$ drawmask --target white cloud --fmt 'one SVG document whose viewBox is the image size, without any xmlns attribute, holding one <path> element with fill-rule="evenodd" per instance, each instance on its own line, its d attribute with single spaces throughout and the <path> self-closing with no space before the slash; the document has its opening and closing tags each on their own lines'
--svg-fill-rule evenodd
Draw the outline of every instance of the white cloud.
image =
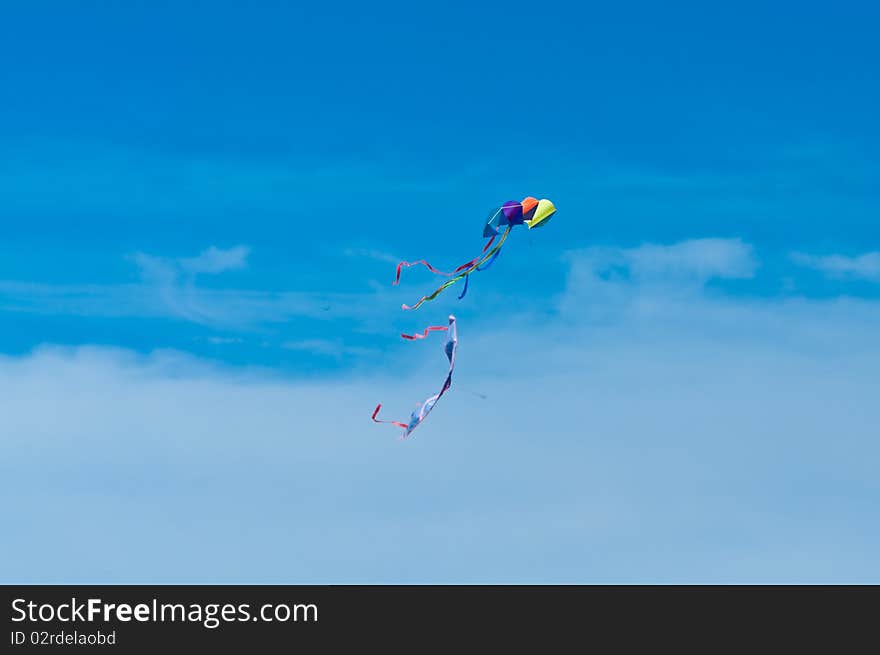
<svg viewBox="0 0 880 655">
<path fill-rule="evenodd" d="M 672 280 L 678 283 L 689 280 L 704 282 L 712 278 L 733 279 L 749 278 L 753 276 L 758 264 L 753 247 L 739 239 L 705 238 L 684 241 L 668 245 L 658 244 L 645 244 L 631 248 L 607 248 L 595 247 L 569 253 L 569 259 L 580 267 L 586 266 L 600 276 L 622 272 L 628 277 L 640 281 Z"/>
<path fill-rule="evenodd" d="M 620 251 L 631 272 L 638 279 L 662 277 L 692 277 L 702 280 L 714 278 L 731 279 L 752 278 L 757 267 L 757 263 L 752 246 L 736 239 L 705 238 L 686 241 L 670 245 L 645 244 L 639 247 Z"/>
<path fill-rule="evenodd" d="M 211 301 L 210 296 L 218 292 L 201 290 L 196 283 L 199 274 L 216 274 L 244 268 L 250 249 L 246 246 L 239 245 L 229 249 L 223 249 L 211 246 L 195 257 L 172 258 L 156 256 L 138 252 L 128 256 L 139 268 L 147 289 L 159 301 L 153 304 L 161 307 L 166 315 L 196 323 L 215 326 L 230 326 L 237 323 L 248 323 L 248 315 L 229 313 L 228 307 Z M 227 293 L 231 300 L 239 295 Z"/>
<path fill-rule="evenodd" d="M 868 252 L 854 256 L 849 256 L 837 254 L 819 256 L 805 253 L 796 252 L 791 254 L 792 261 L 799 265 L 817 270 L 833 278 L 842 278 L 861 279 L 880 283 L 880 252 Z"/>
<path fill-rule="evenodd" d="M 251 248 L 243 245 L 239 245 L 228 249 L 211 246 L 197 256 L 176 258 L 161 257 L 138 252 L 131 255 L 130 259 L 140 268 L 143 275 L 152 279 L 173 280 L 182 275 L 212 274 L 214 275 L 233 270 L 240 270 L 246 267 Z"/>
<path fill-rule="evenodd" d="M 179 259 L 178 262 L 182 270 L 195 274 L 201 273 L 216 274 L 232 270 L 239 270 L 245 268 L 250 250 L 247 246 L 239 245 L 229 249 L 223 249 L 211 246 L 196 257 Z"/>
<path fill-rule="evenodd" d="M 564 315 L 595 320 L 619 320 L 621 316 L 639 314 L 652 316 L 673 306 L 683 309 L 697 296 L 703 294 L 706 284 L 712 279 L 747 279 L 753 276 L 759 265 L 752 246 L 737 239 L 708 238 L 691 240 L 670 244 L 646 244 L 630 248 L 595 247 L 567 253 L 566 258 L 570 266 L 566 291 L 560 298 L 559 307 Z"/>
</svg>

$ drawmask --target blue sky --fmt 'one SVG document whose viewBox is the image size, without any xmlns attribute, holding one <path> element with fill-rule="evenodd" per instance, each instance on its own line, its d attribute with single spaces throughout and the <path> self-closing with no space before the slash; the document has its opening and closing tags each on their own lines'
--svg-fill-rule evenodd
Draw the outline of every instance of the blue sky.
<svg viewBox="0 0 880 655">
<path fill-rule="evenodd" d="M 15 582 L 880 582 L 877 478 L 880 304 L 880 94 L 876 82 L 876 5 L 864 1 L 820 8 L 785 2 L 707 8 L 704 3 L 452 3 L 438 11 L 406 3 L 297 5 L 293 3 L 154 3 L 140 7 L 36 2 L 3 8 L 0 33 L 0 513 L 5 526 L 0 580 Z M 424 258 L 441 267 L 456 266 L 481 248 L 482 221 L 491 206 L 528 195 L 553 199 L 559 212 L 544 230 L 515 232 L 492 270 L 476 275 L 464 301 L 451 292 L 411 313 L 399 309 L 433 288 L 436 279 L 415 268 L 391 287 L 396 260 Z M 445 371 L 440 339 L 404 343 L 396 335 L 442 322 L 451 311 L 458 317 L 461 343 L 453 389 L 407 443 L 368 419 L 376 402 L 400 419 L 439 384 Z"/>
</svg>

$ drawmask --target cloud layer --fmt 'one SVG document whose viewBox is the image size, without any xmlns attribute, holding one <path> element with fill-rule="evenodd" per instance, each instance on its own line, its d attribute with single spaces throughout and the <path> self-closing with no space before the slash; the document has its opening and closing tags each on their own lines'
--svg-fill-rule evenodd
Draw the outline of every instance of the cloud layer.
<svg viewBox="0 0 880 655">
<path fill-rule="evenodd" d="M 444 363 L 438 340 L 414 345 L 425 364 L 411 373 L 390 361 L 378 372 L 315 382 L 258 371 L 222 368 L 175 352 L 158 352 L 146 357 L 104 348 L 41 349 L 24 358 L 0 359 L 0 486 L 7 537 L 0 578 L 14 582 L 880 582 L 880 530 L 873 519 L 880 495 L 874 464 L 880 454 L 878 393 L 880 307 L 877 302 L 837 299 L 755 300 L 725 295 L 707 286 L 713 278 L 748 276 L 756 264 L 749 246 L 735 242 L 700 242 L 570 254 L 571 271 L 557 321 L 525 316 L 507 329 L 464 323 L 453 390 L 409 442 L 397 443 L 395 430 L 368 422 L 376 402 L 400 418 L 439 383 Z"/>
</svg>

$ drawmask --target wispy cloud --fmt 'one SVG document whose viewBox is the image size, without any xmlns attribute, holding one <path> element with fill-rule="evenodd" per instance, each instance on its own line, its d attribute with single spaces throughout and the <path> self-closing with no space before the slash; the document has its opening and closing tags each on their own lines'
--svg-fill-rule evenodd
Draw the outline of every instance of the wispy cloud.
<svg viewBox="0 0 880 655">
<path fill-rule="evenodd" d="M 143 284 L 116 284 L 112 285 L 92 284 L 47 284 L 4 280 L 0 282 L 0 309 L 9 312 L 23 312 L 47 315 L 118 317 L 161 317 L 170 315 L 166 300 L 159 294 L 154 286 Z"/>
<path fill-rule="evenodd" d="M 250 250 L 245 246 L 223 249 L 212 246 L 194 257 L 166 257 L 137 252 L 127 258 L 137 266 L 141 278 L 140 283 L 71 285 L 67 284 L 42 284 L 14 281 L 0 281 L 0 310 L 5 311 L 63 315 L 175 319 L 217 328 L 246 329 L 265 324 L 285 322 L 296 316 L 324 320 L 343 318 L 359 318 L 367 321 L 374 314 L 371 310 L 380 291 L 354 292 L 268 291 L 254 289 L 205 287 L 200 284 L 200 276 L 217 275 L 245 268 Z"/>
<path fill-rule="evenodd" d="M 227 271 L 244 269 L 247 264 L 247 258 L 250 252 L 250 247 L 239 245 L 229 249 L 223 249 L 212 246 L 205 250 L 196 257 L 179 259 L 178 262 L 182 270 L 195 274 L 203 273 L 210 274 L 217 274 Z"/>
<path fill-rule="evenodd" d="M 331 357 L 335 359 L 340 359 L 344 356 L 352 355 L 353 356 L 373 354 L 374 351 L 367 348 L 347 345 L 343 339 L 304 339 L 296 341 L 286 341 L 281 345 L 284 349 Z"/>
<path fill-rule="evenodd" d="M 191 285 L 162 285 L 153 283 L 108 285 L 50 285 L 0 281 L 0 310 L 55 315 L 177 319 L 220 328 L 250 328 L 261 324 L 285 322 L 298 316 L 324 320 L 343 318 L 369 319 L 373 314 L 369 310 L 375 303 L 374 293 L 331 293 L 296 291 L 273 292 L 237 289 L 209 289 Z"/>
<path fill-rule="evenodd" d="M 369 259 L 381 262 L 395 264 L 399 263 L 403 259 L 399 257 L 381 250 L 366 248 L 347 248 L 342 251 L 345 256 L 353 258 L 364 259 Z"/>
<path fill-rule="evenodd" d="M 876 282 L 880 282 L 880 252 L 868 252 L 853 256 L 837 254 L 825 255 L 816 255 L 799 252 L 795 252 L 790 255 L 791 260 L 796 264 L 819 271 L 832 278 L 845 279 L 858 279 Z"/>
<path fill-rule="evenodd" d="M 585 310 L 595 318 L 618 314 L 624 304 L 632 311 L 655 312 L 660 296 L 668 301 L 687 302 L 689 297 L 700 292 L 708 282 L 714 279 L 734 280 L 751 278 L 759 265 L 752 246 L 738 239 L 705 238 L 670 244 L 646 244 L 630 248 L 597 247 L 567 252 L 565 257 L 570 266 L 566 290 L 560 300 L 560 308 L 566 315 L 580 315 Z"/>
<path fill-rule="evenodd" d="M 235 337 L 227 337 L 212 336 L 205 338 L 208 342 L 214 345 L 229 345 L 243 343 L 243 339 Z"/>
<path fill-rule="evenodd" d="M 673 280 L 679 281 L 692 280 L 703 282 L 713 278 L 730 279 L 752 278 L 758 265 L 752 246 L 738 239 L 702 238 L 675 243 L 670 245 L 646 244 L 631 248 L 592 248 L 571 253 L 569 257 L 580 265 L 588 265 L 598 274 L 622 273 L 638 281 Z"/>
<path fill-rule="evenodd" d="M 223 306 L 212 303 L 204 291 L 198 287 L 197 277 L 202 274 L 216 275 L 227 271 L 244 269 L 249 251 L 248 247 L 241 245 L 228 249 L 222 249 L 212 245 L 197 256 L 176 258 L 162 257 L 139 252 L 131 254 L 129 259 L 137 265 L 147 288 L 155 295 L 168 314 L 195 323 L 220 325 L 229 324 L 231 316 Z"/>
<path fill-rule="evenodd" d="M 244 269 L 247 265 L 247 259 L 250 253 L 250 247 L 239 245 L 228 249 L 211 246 L 196 256 L 192 257 L 171 258 L 145 254 L 141 252 L 134 253 L 129 257 L 141 270 L 146 277 L 157 279 L 174 279 L 182 275 L 188 275 L 209 274 L 214 275 L 229 271 Z"/>
</svg>

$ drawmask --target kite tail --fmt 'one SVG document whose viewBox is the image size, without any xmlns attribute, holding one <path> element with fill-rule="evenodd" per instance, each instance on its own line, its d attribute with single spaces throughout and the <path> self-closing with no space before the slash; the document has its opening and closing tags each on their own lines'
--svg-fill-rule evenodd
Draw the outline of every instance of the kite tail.
<svg viewBox="0 0 880 655">
<path fill-rule="evenodd" d="M 420 260 L 413 262 L 402 261 L 397 265 L 395 278 L 392 284 L 396 286 L 399 284 L 402 268 L 408 268 L 413 266 L 422 265 L 429 269 L 432 273 L 448 277 L 458 274 L 459 272 L 472 266 L 492 244 L 496 236 L 492 236 L 482 249 L 481 255 L 461 265 L 451 272 L 444 272 L 437 269 L 425 260 Z"/>
<path fill-rule="evenodd" d="M 450 314 L 448 326 L 444 329 L 448 332 L 443 349 L 449 363 L 447 375 L 440 391 L 415 407 L 407 424 L 397 421 L 385 421 L 376 418 L 381 408 L 381 404 L 377 405 L 372 415 L 372 421 L 379 423 L 388 423 L 404 429 L 400 439 L 404 439 L 412 433 L 428 415 L 441 397 L 450 389 L 455 364 L 458 341 L 456 321 L 454 316 Z M 425 330 L 425 337 L 431 329 L 440 330 L 444 328 L 433 326 Z"/>
<path fill-rule="evenodd" d="M 463 289 L 461 293 L 458 297 L 459 300 L 463 299 L 467 292 L 469 283 L 469 276 L 468 276 L 466 277 L 465 278 L 465 284 Z"/>
<path fill-rule="evenodd" d="M 425 302 L 435 298 L 445 289 L 461 279 L 467 276 L 467 273 L 463 273 L 448 281 L 441 285 L 440 287 L 430 294 L 422 297 L 417 303 L 412 306 L 409 306 L 405 304 L 402 305 L 402 309 L 407 310 L 413 310 L 418 308 Z"/>
<path fill-rule="evenodd" d="M 490 267 L 494 262 L 497 258 L 501 251 L 502 250 L 497 250 L 493 256 L 489 259 L 487 263 L 475 266 L 473 270 L 479 272 L 484 271 Z M 465 284 L 463 289 L 461 293 L 458 297 L 459 300 L 463 299 L 467 293 L 469 285 L 469 279 L 470 279 L 469 275 L 465 277 Z"/>
<path fill-rule="evenodd" d="M 408 429 L 408 425 L 401 422 L 395 421 L 382 420 L 376 418 L 381 408 L 381 404 L 378 404 L 373 413 L 371 418 L 374 422 L 381 423 L 387 423 L 404 429 Z"/>
<path fill-rule="evenodd" d="M 511 226 L 508 226 L 497 244 L 483 256 L 476 261 L 471 262 L 466 270 L 463 271 L 453 278 L 447 281 L 430 294 L 423 297 L 411 307 L 405 304 L 401 305 L 404 310 L 414 310 L 421 306 L 424 302 L 432 300 L 438 296 L 445 289 L 460 280 L 465 278 L 471 273 L 487 262 L 492 262 L 497 255 L 504 243 L 511 230 Z"/>
<path fill-rule="evenodd" d="M 493 235 L 487 242 L 484 246 L 482 250 L 480 255 L 465 263 L 456 268 L 454 272 L 456 274 L 474 265 L 478 261 L 494 242 L 496 235 Z"/>
<path fill-rule="evenodd" d="M 441 271 L 433 267 L 431 264 L 424 260 L 419 260 L 415 262 L 401 262 L 397 265 L 395 279 L 392 284 L 394 285 L 398 285 L 400 280 L 401 270 L 404 266 L 408 268 L 417 265 L 423 265 L 429 269 L 433 273 L 448 277 L 452 275 L 455 275 L 456 271 L 449 273 Z"/>
<path fill-rule="evenodd" d="M 494 262 L 497 258 L 501 251 L 499 248 L 495 253 L 488 261 L 488 262 L 484 264 L 480 264 L 475 267 L 475 270 L 479 271 L 483 271 L 489 268 Z"/>
<path fill-rule="evenodd" d="M 405 339 L 410 340 L 425 339 L 428 335 L 430 331 L 444 331 L 448 330 L 448 326 L 428 326 L 421 335 L 417 333 L 412 335 L 404 334 L 402 333 L 400 336 Z"/>
</svg>

